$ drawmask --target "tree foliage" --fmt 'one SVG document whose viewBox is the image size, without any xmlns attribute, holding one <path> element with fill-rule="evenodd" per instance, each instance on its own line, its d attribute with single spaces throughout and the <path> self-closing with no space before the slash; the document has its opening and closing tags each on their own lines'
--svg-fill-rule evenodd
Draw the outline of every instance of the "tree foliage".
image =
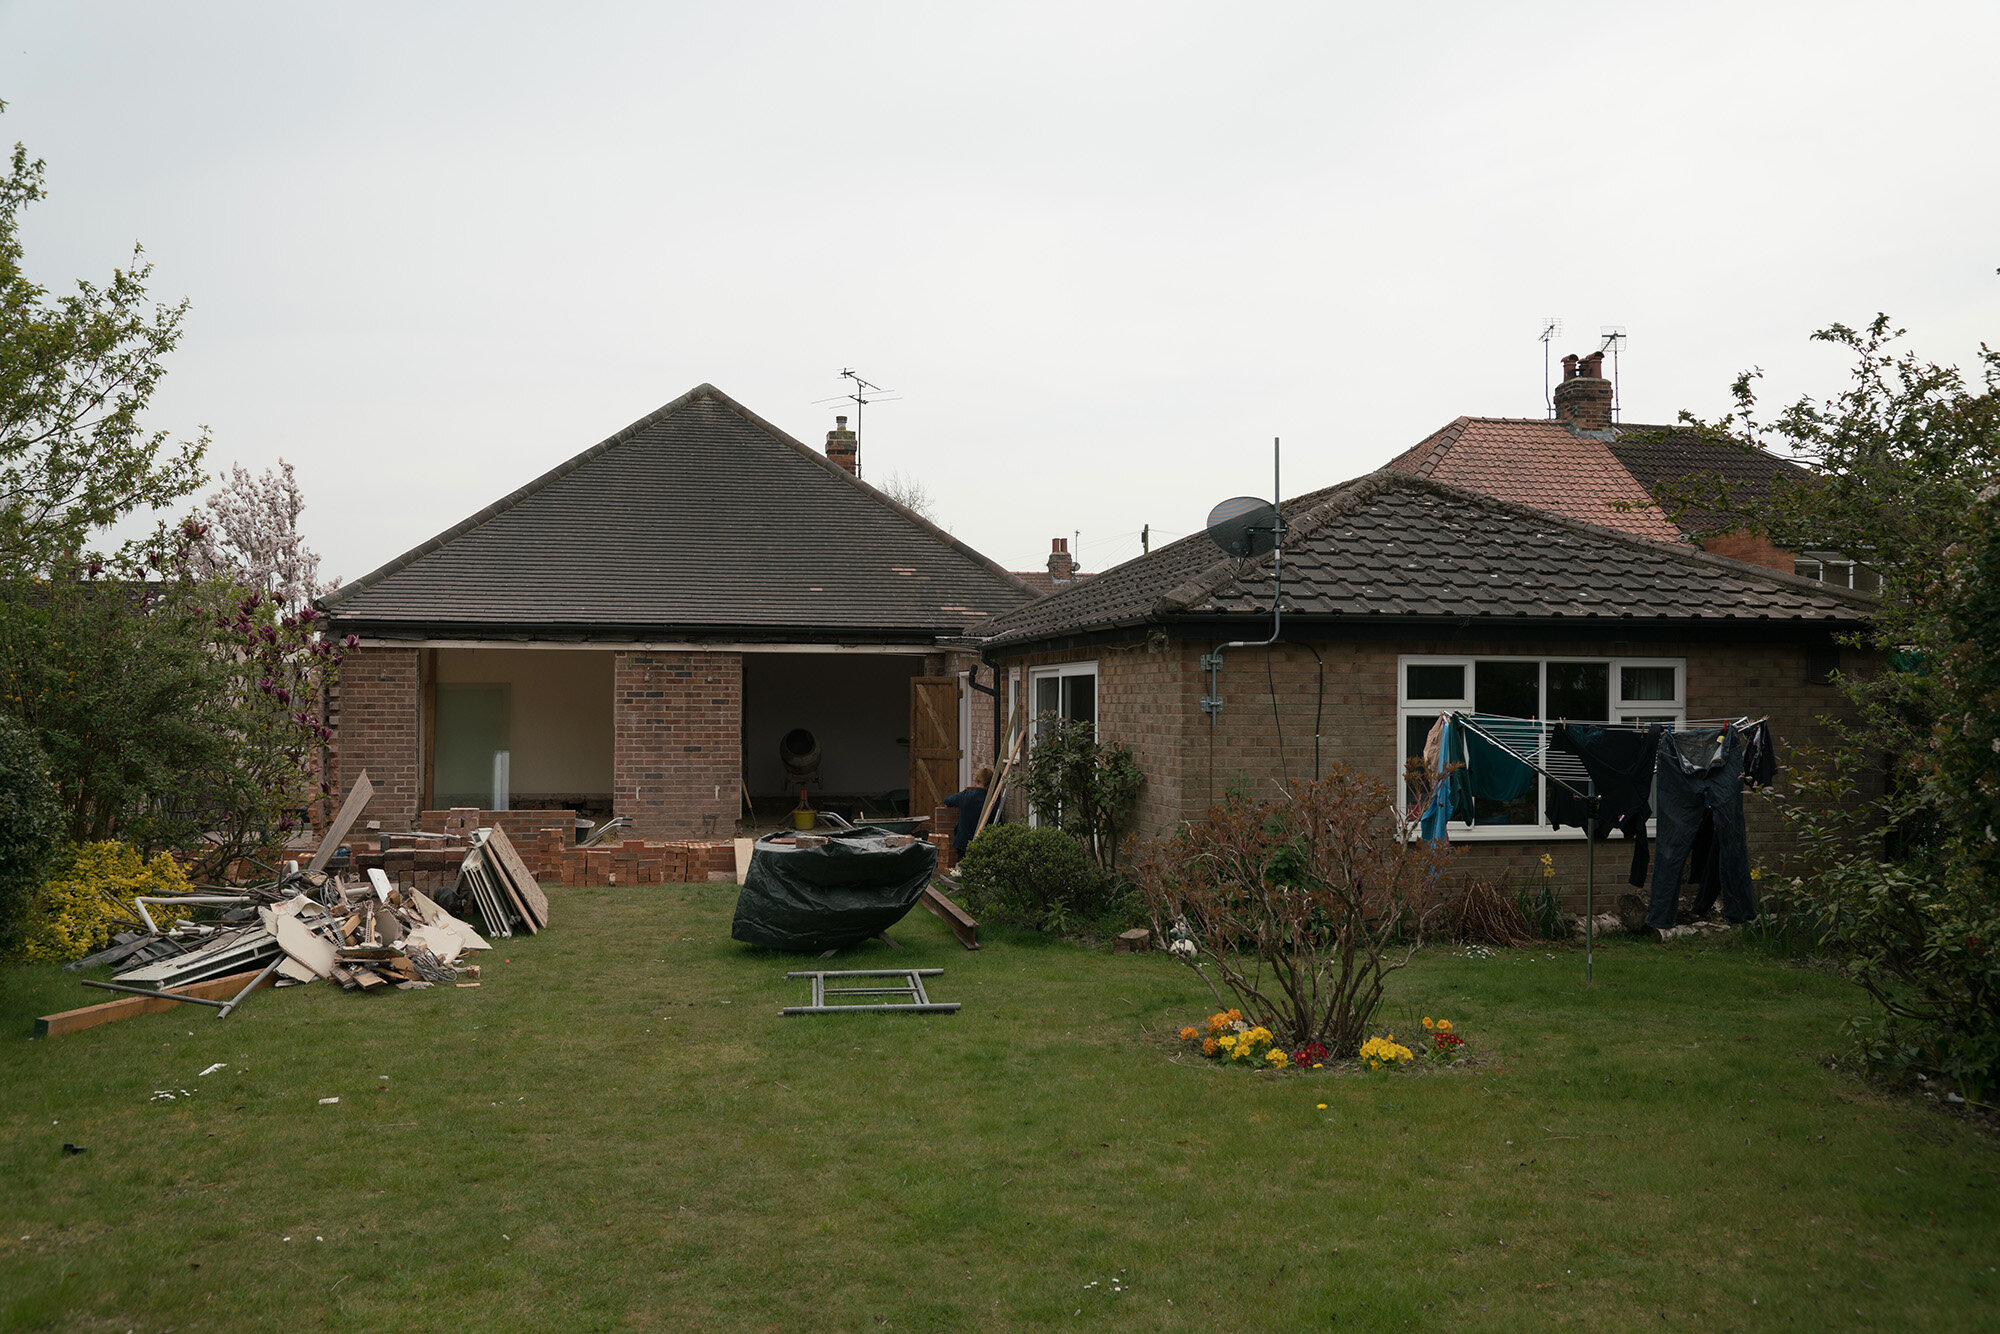
<svg viewBox="0 0 2000 1334">
<path fill-rule="evenodd" d="M 163 508 L 195 492 L 205 479 L 200 466 L 207 438 L 169 446 L 166 433 L 144 431 L 139 420 L 163 372 L 161 358 L 178 343 L 187 304 L 159 305 L 146 293 L 151 267 L 136 246 L 131 264 L 100 285 L 79 279 L 73 291 L 56 298 L 25 274 L 19 230 L 26 206 L 43 197 L 44 165 L 17 143 L 0 182 L 0 567 L 40 571 L 60 556 L 81 550 L 90 536 L 140 508 Z"/>
<path fill-rule="evenodd" d="M 10 950 L 19 938 L 30 893 L 40 882 L 53 857 L 60 820 L 54 793 L 48 778 L 46 761 L 29 732 L 0 712 L 0 954 Z"/>
<path fill-rule="evenodd" d="M 1325 778 L 1296 787 L 1290 799 L 1261 802 L 1233 799 L 1141 851 L 1133 874 L 1159 934 L 1211 990 L 1221 1009 L 1238 1008 L 1292 1049 L 1317 1041 L 1338 1058 L 1356 1054 L 1380 1003 L 1387 975 L 1405 966 L 1435 925 L 1445 904 L 1439 881 L 1452 851 L 1442 844 L 1403 838 L 1387 787 L 1336 764 Z"/>
<path fill-rule="evenodd" d="M 1737 431 L 1746 443 L 1793 456 L 1813 469 L 1811 480 L 1756 495 L 1716 477 L 1690 479 L 1665 498 L 1670 507 L 1699 507 L 1738 515 L 1744 527 L 1791 550 L 1835 550 L 1880 572 L 1883 594 L 1868 631 L 1852 640 L 1865 665 L 1839 678 L 1850 707 L 1823 748 L 1795 748 L 1777 800 L 1804 851 L 1787 873 L 1789 895 L 1810 904 L 1853 978 L 1879 1003 L 1874 1019 L 1856 1022 L 1869 1060 L 1888 1071 L 1947 1075 L 1976 1090 L 2000 1088 L 2000 972 L 1992 947 L 2000 926 L 2000 886 L 1995 883 L 1995 817 L 2000 814 L 2000 554 L 1996 554 L 1995 488 L 2000 479 L 2000 354 L 1983 347 L 1981 384 L 1897 346 L 1902 333 L 1880 315 L 1861 330 L 1835 324 L 1814 337 L 1850 349 L 1855 363 L 1849 387 L 1831 399 L 1801 398 L 1766 423 L 1758 416 L 1752 371 L 1736 382 L 1737 411 L 1722 423 L 1682 420 L 1710 433 Z"/>
</svg>

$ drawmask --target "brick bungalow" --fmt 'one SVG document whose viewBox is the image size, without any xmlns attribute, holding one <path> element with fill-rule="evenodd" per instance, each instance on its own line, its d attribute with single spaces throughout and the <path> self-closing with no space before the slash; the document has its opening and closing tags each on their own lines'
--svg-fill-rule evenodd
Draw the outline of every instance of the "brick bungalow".
<svg viewBox="0 0 2000 1334">
<path fill-rule="evenodd" d="M 390 830 L 416 827 L 421 810 L 495 804 L 503 754 L 508 805 L 630 816 L 640 837 L 728 837 L 749 795 L 782 804 L 800 783 L 779 757 L 780 739 L 802 729 L 819 745 L 815 798 L 876 798 L 904 789 L 920 815 L 992 754 L 991 689 L 962 636 L 1036 596 L 1021 580 L 858 478 L 855 436 L 840 419 L 823 456 L 704 384 L 323 600 L 333 634 L 358 636 L 328 706 L 341 785 L 366 768 L 377 788 L 364 819 Z"/>
<path fill-rule="evenodd" d="M 1863 625 L 1872 597 L 1696 548 L 1670 529 L 1650 535 L 1562 516 L 1393 468 L 1286 503 L 1282 636 L 1277 645 L 1224 650 L 1214 692 L 1202 660 L 1227 641 L 1264 641 L 1272 631 L 1272 558 L 1234 559 L 1197 533 L 994 621 L 982 649 L 1022 708 L 1093 719 L 1103 737 L 1129 745 L 1147 778 L 1133 832 L 1155 837 L 1235 788 L 1267 797 L 1340 761 L 1399 789 L 1404 759 L 1420 746 L 1439 710 L 1453 706 L 1515 716 L 1679 720 L 1769 716 L 1780 750 L 1821 739 L 1819 717 L 1843 706 L 1827 675 L 1842 663 L 1836 636 Z M 1471 845 L 1459 866 L 1469 874 L 1528 873 L 1550 852 L 1566 888 L 1580 892 L 1584 853 L 1580 831 L 1551 829 L 1539 791 L 1475 826 L 1453 826 L 1453 839 Z M 1774 855 L 1778 833 L 1768 812 L 1752 802 L 1752 857 Z M 1622 883 L 1622 857 L 1599 858 L 1600 886 Z"/>
</svg>

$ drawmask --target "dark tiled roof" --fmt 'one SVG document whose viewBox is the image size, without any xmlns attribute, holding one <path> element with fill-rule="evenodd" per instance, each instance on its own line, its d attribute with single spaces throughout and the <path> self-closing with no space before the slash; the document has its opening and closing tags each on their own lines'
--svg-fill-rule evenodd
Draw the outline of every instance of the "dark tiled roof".
<svg viewBox="0 0 2000 1334">
<path fill-rule="evenodd" d="M 323 603 L 342 630 L 399 629 L 665 637 L 675 633 L 861 632 L 917 636 L 958 633 L 1028 602 L 1034 593 L 1008 572 L 704 384 L 405 555 L 328 596 Z"/>
<path fill-rule="evenodd" d="M 1284 594 L 1286 615 L 1370 618 L 1404 616 L 1503 620 L 1645 622 L 1704 624 L 1753 621 L 1853 625 L 1864 619 L 1874 599 L 1702 552 L 1568 519 L 1409 475 L 1385 471 L 1288 504 Z M 1002 618 L 991 627 L 990 647 L 1189 616 L 1270 614 L 1269 559 L 1245 562 L 1223 557 L 1199 533 Z"/>
<path fill-rule="evenodd" d="M 1731 484 L 1733 494 L 1760 499 L 1768 495 L 1775 484 L 1810 482 L 1815 475 L 1805 468 L 1738 441 L 1700 438 L 1676 427 L 1623 426 L 1607 447 L 1613 456 L 1650 493 L 1659 497 L 1663 485 L 1700 477 L 1717 477 Z M 1688 533 L 1701 534 L 1725 530 L 1735 526 L 1730 516 L 1704 509 L 1678 514 L 1679 526 Z"/>
</svg>

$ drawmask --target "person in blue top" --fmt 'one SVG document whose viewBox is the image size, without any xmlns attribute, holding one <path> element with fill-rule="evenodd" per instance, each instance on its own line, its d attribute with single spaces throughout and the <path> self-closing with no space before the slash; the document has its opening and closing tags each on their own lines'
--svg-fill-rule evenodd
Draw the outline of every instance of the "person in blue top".
<svg viewBox="0 0 2000 1334">
<path fill-rule="evenodd" d="M 955 852 L 961 857 L 977 831 L 981 815 L 986 803 L 993 772 L 990 766 L 981 766 L 972 775 L 972 786 L 945 798 L 943 804 L 957 809 L 959 813 L 952 840 Z"/>
</svg>

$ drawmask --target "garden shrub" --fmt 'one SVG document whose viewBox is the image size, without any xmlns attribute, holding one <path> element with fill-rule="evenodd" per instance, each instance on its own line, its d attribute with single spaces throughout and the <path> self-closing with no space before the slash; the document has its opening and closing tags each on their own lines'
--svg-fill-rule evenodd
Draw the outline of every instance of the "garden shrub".
<svg viewBox="0 0 2000 1334">
<path fill-rule="evenodd" d="M 969 846 L 958 870 L 971 910 L 983 918 L 1059 934 L 1094 924 L 1116 909 L 1115 883 L 1102 873 L 1081 841 L 1060 829 L 1009 824 L 988 827 Z"/>
<path fill-rule="evenodd" d="M 53 854 L 60 818 L 45 758 L 25 729 L 0 715 L 0 952 L 11 947 L 20 934 L 31 892 L 43 879 Z"/>
<path fill-rule="evenodd" d="M 1289 1049 L 1321 1043 L 1337 1058 L 1356 1056 L 1380 1003 L 1386 975 L 1405 966 L 1443 915 L 1440 881 L 1451 851 L 1440 843 L 1404 840 L 1387 787 L 1337 764 L 1326 778 L 1296 787 L 1289 799 L 1260 802 L 1231 801 L 1141 851 L 1134 879 L 1170 952 L 1196 972 L 1224 1010 L 1238 1009 Z"/>
<path fill-rule="evenodd" d="M 1120 830 L 1133 809 L 1145 779 L 1130 750 L 1120 744 L 1099 742 L 1091 722 L 1065 719 L 1051 713 L 1036 719 L 1033 746 L 1020 783 L 1027 800 L 1045 824 L 1055 824 L 1078 840 L 1107 875 L 1115 872 Z"/>
<path fill-rule="evenodd" d="M 134 897 L 189 892 L 191 885 L 173 856 L 162 851 L 147 862 L 131 846 L 114 841 L 75 845 L 55 874 L 34 894 L 23 937 L 23 952 L 28 958 L 54 962 L 69 962 L 107 946 L 115 925 L 139 918 Z M 189 915 L 183 911 L 154 906 L 151 916 L 162 928 Z"/>
</svg>

